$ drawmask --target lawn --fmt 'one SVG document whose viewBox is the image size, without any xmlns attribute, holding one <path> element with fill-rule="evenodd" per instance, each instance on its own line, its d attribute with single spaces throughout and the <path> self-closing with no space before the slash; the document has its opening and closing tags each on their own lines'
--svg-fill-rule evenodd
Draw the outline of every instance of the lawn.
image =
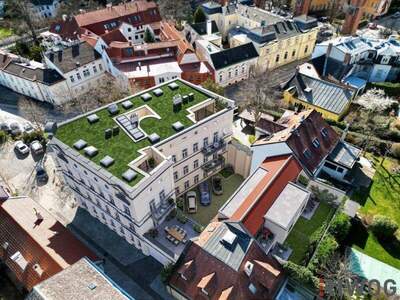
<svg viewBox="0 0 400 300">
<path fill-rule="evenodd" d="M 302 264 L 308 249 L 309 245 L 309 240 L 313 233 L 314 233 L 323 225 L 326 220 L 327 224 L 332 217 L 335 211 L 333 207 L 324 202 L 321 202 L 313 216 L 309 221 L 301 216 L 293 228 L 285 242 L 285 245 L 291 248 L 293 251 L 289 259 L 291 261 L 298 264 Z"/>
<path fill-rule="evenodd" d="M 8 28 L 0 27 L 0 40 L 8 37 L 14 34 L 13 33 L 13 32 L 11 28 Z"/>
<path fill-rule="evenodd" d="M 72 148 L 74 143 L 80 139 L 84 140 L 90 145 L 95 146 L 98 150 L 98 154 L 90 159 L 95 163 L 99 164 L 100 160 L 107 155 L 111 156 L 115 161 L 113 165 L 107 168 L 108 171 L 118 178 L 122 178 L 122 174 L 128 169 L 128 164 L 133 160 L 139 156 L 138 150 L 151 145 L 147 138 L 135 143 L 124 131 L 120 130 L 120 134 L 109 139 L 104 139 L 104 129 L 111 128 L 117 124 L 109 114 L 106 108 L 96 112 L 100 120 L 93 124 L 89 124 L 85 116 L 65 124 L 59 127 L 56 136 L 60 140 Z M 162 119 L 147 118 L 140 121 L 140 127 L 148 134 L 156 133 L 160 136 L 161 140 L 171 136 L 177 132 L 172 128 L 172 124 L 179 121 L 187 128 L 194 123 L 186 117 L 188 113 L 186 109 L 207 99 L 209 96 L 179 81 L 175 81 L 179 85 L 179 89 L 173 91 L 166 85 L 161 87 L 164 93 L 161 97 L 157 97 L 153 95 L 150 101 L 144 102 L 139 95 L 130 99 L 134 105 L 128 111 L 146 104 L 152 108 Z M 183 104 L 182 109 L 177 112 L 173 112 L 172 100 L 173 96 L 177 94 L 186 95 L 194 92 L 194 100 L 187 104 Z M 120 114 L 127 112 L 119 103 L 119 110 Z M 142 177 L 138 176 L 130 185 L 135 185 Z M 83 154 L 83 149 L 79 152 Z"/>
<path fill-rule="evenodd" d="M 400 225 L 400 173 L 394 174 L 394 169 L 399 167 L 399 162 L 391 159 L 385 159 L 383 165 L 380 164 L 380 159 L 374 159 L 376 168 L 376 172 L 371 185 L 368 189 L 364 189 L 353 194 L 352 199 L 358 202 L 362 205 L 359 212 L 363 215 L 370 217 L 376 214 L 382 214 L 390 217 Z M 379 240 L 369 231 L 359 224 L 354 224 L 350 235 L 351 239 L 348 244 L 358 250 L 368 255 L 392 266 L 400 269 L 400 243 L 394 240 L 390 242 L 384 242 Z"/>
<path fill-rule="evenodd" d="M 220 208 L 230 197 L 236 190 L 244 180 L 243 177 L 237 174 L 233 174 L 227 178 L 222 178 L 223 190 L 223 194 L 219 196 L 215 195 L 211 192 L 211 196 L 212 198 L 210 206 L 202 206 L 198 200 L 197 203 L 197 213 L 193 214 L 185 214 L 196 222 L 204 226 L 208 225 L 211 220 L 216 216 Z M 197 199 L 199 199 L 198 189 L 196 186 L 195 190 L 198 195 Z M 211 188 L 211 181 L 209 181 L 210 190 Z"/>
</svg>

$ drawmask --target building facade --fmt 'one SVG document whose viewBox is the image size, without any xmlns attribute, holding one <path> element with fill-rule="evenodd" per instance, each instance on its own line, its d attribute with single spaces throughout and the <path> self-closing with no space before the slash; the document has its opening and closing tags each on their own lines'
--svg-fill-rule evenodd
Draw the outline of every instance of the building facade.
<svg viewBox="0 0 400 300">
<path fill-rule="evenodd" d="M 151 255 L 164 264 L 175 261 L 178 257 L 172 257 L 147 240 L 143 235 L 160 224 L 175 206 L 175 198 L 198 184 L 224 167 L 226 146 L 232 134 L 233 102 L 187 82 L 177 79 L 140 94 L 118 101 L 118 106 L 127 101 L 135 102 L 139 107 L 128 111 L 119 117 L 139 116 L 139 129 L 142 135 L 137 141 L 116 118 L 106 122 L 100 133 L 101 139 L 108 126 L 118 133 L 109 139 L 108 147 L 90 137 L 97 134 L 94 128 L 85 118 L 95 115 L 109 119 L 106 106 L 60 125 L 50 145 L 64 175 L 66 183 L 75 193 L 79 205 L 113 230 L 147 255 Z M 171 93 L 175 94 L 177 100 L 185 92 L 183 107 L 186 109 L 180 113 L 180 121 L 173 123 L 174 127 L 168 130 L 177 113 L 174 109 Z M 76 143 L 80 139 L 100 152 L 92 158 L 78 150 Z M 112 167 L 107 169 L 96 157 L 107 154 L 114 160 Z M 132 154 L 122 153 L 117 149 L 128 142 L 132 148 Z M 70 139 L 71 130 L 78 130 L 81 138 Z M 151 95 L 152 99 L 146 102 L 140 98 L 144 95 Z M 165 95 L 155 96 L 161 90 Z M 163 105 L 168 102 L 167 109 Z M 152 119 L 158 123 L 151 123 Z"/>
<path fill-rule="evenodd" d="M 47 19 L 54 18 L 57 16 L 58 10 L 61 4 L 61 0 L 31 0 L 30 3 L 30 10 L 33 18 L 38 21 Z"/>
</svg>

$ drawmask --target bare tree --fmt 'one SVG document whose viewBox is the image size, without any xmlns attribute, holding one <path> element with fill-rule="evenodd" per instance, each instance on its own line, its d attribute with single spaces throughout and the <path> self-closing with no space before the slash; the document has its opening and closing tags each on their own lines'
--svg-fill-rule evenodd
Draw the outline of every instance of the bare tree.
<svg viewBox="0 0 400 300">
<path fill-rule="evenodd" d="M 24 97 L 18 102 L 19 108 L 23 117 L 31 122 L 35 130 L 38 130 L 42 128 L 46 121 L 47 117 L 47 111 L 43 106 L 38 103 L 35 103 L 34 100 Z"/>
<path fill-rule="evenodd" d="M 259 121 L 263 112 L 268 109 L 276 109 L 279 105 L 279 101 L 277 101 L 277 90 L 271 85 L 271 81 L 270 79 L 271 75 L 271 71 L 258 72 L 254 66 L 250 68 L 249 78 L 241 83 L 235 96 L 238 105 L 240 109 L 248 109 L 254 113 L 255 123 Z"/>
<path fill-rule="evenodd" d="M 159 0 L 155 1 L 157 2 L 160 12 L 163 18 L 168 19 L 172 19 L 176 21 L 186 20 L 191 18 L 192 14 L 192 9 L 190 5 L 190 1 L 184 0 Z"/>
<path fill-rule="evenodd" d="M 65 1 L 61 2 L 57 15 L 58 19 L 64 15 L 73 15 L 79 13 L 80 10 L 90 11 L 95 9 L 102 5 L 97 2 L 93 0 L 67 0 L 69 1 Z"/>
<path fill-rule="evenodd" d="M 88 91 L 73 98 L 57 108 L 59 110 L 65 113 L 85 113 L 98 107 L 115 101 L 124 98 L 130 94 L 128 90 L 123 88 L 118 84 L 116 82 L 115 78 L 109 75 L 105 79 L 101 81 L 101 83 L 96 86 L 89 89 Z"/>
</svg>

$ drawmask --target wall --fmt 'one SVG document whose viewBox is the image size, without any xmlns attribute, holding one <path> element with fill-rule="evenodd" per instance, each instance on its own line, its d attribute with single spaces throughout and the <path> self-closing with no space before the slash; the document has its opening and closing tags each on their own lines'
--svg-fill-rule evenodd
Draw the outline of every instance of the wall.
<svg viewBox="0 0 400 300">
<path fill-rule="evenodd" d="M 257 60 L 257 58 L 253 59 L 247 61 L 232 65 L 228 67 L 218 70 L 215 71 L 215 80 L 219 85 L 223 87 L 248 79 L 251 66 L 256 64 Z"/>
<path fill-rule="evenodd" d="M 240 174 L 244 179 L 250 174 L 250 170 L 252 158 L 252 153 L 250 148 L 242 144 L 234 139 L 233 138 L 231 142 L 228 146 L 228 156 L 227 163 L 233 166 L 235 174 Z"/>
</svg>

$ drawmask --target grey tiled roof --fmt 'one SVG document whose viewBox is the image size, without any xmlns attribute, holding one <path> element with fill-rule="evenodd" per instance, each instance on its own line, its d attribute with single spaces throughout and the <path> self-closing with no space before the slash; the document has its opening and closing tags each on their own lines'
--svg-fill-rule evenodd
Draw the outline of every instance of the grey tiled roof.
<svg viewBox="0 0 400 300">
<path fill-rule="evenodd" d="M 291 79 L 287 85 L 289 87 L 294 87 L 297 92 L 297 98 L 310 104 L 340 115 L 351 101 L 354 95 L 354 90 L 350 88 L 346 88 L 324 80 L 313 78 L 303 74 L 298 73 Z"/>
</svg>

